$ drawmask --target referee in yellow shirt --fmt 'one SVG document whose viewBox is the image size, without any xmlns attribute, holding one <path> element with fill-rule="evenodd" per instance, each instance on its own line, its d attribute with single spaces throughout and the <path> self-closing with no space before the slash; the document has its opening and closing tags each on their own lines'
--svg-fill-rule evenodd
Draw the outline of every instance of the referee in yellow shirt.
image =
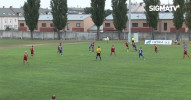
<svg viewBox="0 0 191 100">
<path fill-rule="evenodd" d="M 96 51 L 97 52 L 96 59 L 97 60 L 98 55 L 101 61 L 101 49 L 99 45 Z"/>
</svg>

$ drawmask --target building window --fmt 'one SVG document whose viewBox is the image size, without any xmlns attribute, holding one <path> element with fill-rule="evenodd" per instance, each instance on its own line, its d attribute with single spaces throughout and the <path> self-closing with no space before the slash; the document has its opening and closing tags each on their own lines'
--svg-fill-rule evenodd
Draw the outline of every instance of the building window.
<svg viewBox="0 0 191 100">
<path fill-rule="evenodd" d="M 51 22 L 50 27 L 54 27 L 54 24 L 52 23 Z"/>
<path fill-rule="evenodd" d="M 18 29 L 17 25 L 14 25 L 14 29 Z"/>
<path fill-rule="evenodd" d="M 42 27 L 46 27 L 46 23 L 42 23 Z"/>
<path fill-rule="evenodd" d="M 24 27 L 24 23 L 20 23 L 20 27 Z"/>
<path fill-rule="evenodd" d="M 164 31 L 167 31 L 167 23 L 164 23 Z"/>
<path fill-rule="evenodd" d="M 15 18 L 15 23 L 17 21 Z"/>
<path fill-rule="evenodd" d="M 4 29 L 8 28 L 7 27 L 7 25 L 4 25 Z"/>
<path fill-rule="evenodd" d="M 132 27 L 138 27 L 138 23 L 132 23 Z"/>
<path fill-rule="evenodd" d="M 67 26 L 67 30 L 70 30 L 70 24 L 68 22 Z"/>
<path fill-rule="evenodd" d="M 105 27 L 110 27 L 110 23 L 105 23 Z"/>
<path fill-rule="evenodd" d="M 10 19 L 10 23 L 12 23 L 12 19 Z"/>
<path fill-rule="evenodd" d="M 76 27 L 80 27 L 80 23 L 78 23 L 77 22 Z"/>
<path fill-rule="evenodd" d="M 143 27 L 149 27 L 148 23 L 143 23 Z"/>
</svg>

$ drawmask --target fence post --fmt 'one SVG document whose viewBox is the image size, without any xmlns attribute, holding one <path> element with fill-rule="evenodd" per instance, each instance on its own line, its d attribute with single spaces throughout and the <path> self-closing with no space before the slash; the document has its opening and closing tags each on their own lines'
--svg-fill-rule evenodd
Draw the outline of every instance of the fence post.
<svg viewBox="0 0 191 100">
<path fill-rule="evenodd" d="M 165 34 L 165 40 L 167 40 L 166 35 L 166 31 Z"/>
<path fill-rule="evenodd" d="M 75 38 L 77 41 L 77 32 L 75 32 Z"/>
<path fill-rule="evenodd" d="M 23 31 L 21 31 L 21 39 L 23 39 Z"/>
<path fill-rule="evenodd" d="M 11 29 L 11 40 L 13 36 L 13 31 Z"/>
<path fill-rule="evenodd" d="M 124 41 L 125 39 L 125 31 L 124 33 Z"/>
<path fill-rule="evenodd" d="M 44 40 L 44 32 L 42 32 L 42 40 Z"/>
<path fill-rule="evenodd" d="M 54 32 L 53 36 L 54 34 L 53 39 L 54 41 L 55 39 L 55 32 Z"/>
<path fill-rule="evenodd" d="M 87 40 L 89 40 L 89 32 L 87 32 Z"/>
</svg>

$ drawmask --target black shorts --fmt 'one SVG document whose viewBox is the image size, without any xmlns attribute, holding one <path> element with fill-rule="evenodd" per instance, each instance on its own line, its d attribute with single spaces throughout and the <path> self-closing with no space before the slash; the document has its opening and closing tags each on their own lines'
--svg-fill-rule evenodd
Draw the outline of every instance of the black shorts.
<svg viewBox="0 0 191 100">
<path fill-rule="evenodd" d="M 97 56 L 100 56 L 100 53 L 97 53 Z"/>
</svg>

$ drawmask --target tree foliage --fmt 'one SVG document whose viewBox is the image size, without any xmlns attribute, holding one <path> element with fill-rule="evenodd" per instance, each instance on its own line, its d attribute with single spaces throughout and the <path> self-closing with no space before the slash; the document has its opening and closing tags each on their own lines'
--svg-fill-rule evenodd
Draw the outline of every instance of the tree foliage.
<svg viewBox="0 0 191 100">
<path fill-rule="evenodd" d="M 185 23 L 189 30 L 189 40 L 191 40 L 191 34 L 190 36 L 191 32 L 190 34 L 191 30 L 191 0 L 188 0 L 186 3 L 186 7 L 185 11 L 186 11 Z"/>
<path fill-rule="evenodd" d="M 179 5 L 179 9 L 178 7 L 176 11 L 173 11 L 173 17 L 174 15 L 173 22 L 175 27 L 177 31 L 176 39 L 179 40 L 180 40 L 179 37 L 180 36 L 179 29 L 182 28 L 184 20 L 184 16 L 185 10 L 184 12 L 185 7 L 184 9 L 185 4 L 184 6 L 185 2 L 184 0 L 173 0 L 173 2 L 174 6 L 175 6 Z"/>
<path fill-rule="evenodd" d="M 25 2 L 23 7 L 24 11 L 24 16 L 26 23 L 26 24 L 31 32 L 31 39 L 33 39 L 33 32 L 36 27 L 37 29 L 37 25 L 39 16 L 40 0 L 27 0 L 27 2 Z"/>
<path fill-rule="evenodd" d="M 97 40 L 101 39 L 100 38 L 99 36 L 100 32 L 100 26 L 102 25 L 105 18 L 105 9 L 104 11 L 105 5 L 105 1 L 107 0 L 91 0 L 91 16 L 94 23 L 97 27 Z"/>
<path fill-rule="evenodd" d="M 112 14 L 113 11 L 109 9 L 105 10 L 105 17 L 106 17 L 111 14 Z"/>
<path fill-rule="evenodd" d="M 126 4 L 127 0 L 112 0 L 112 5 L 113 11 L 112 15 L 113 13 L 113 22 L 115 27 L 119 33 L 118 36 L 120 40 L 120 34 L 122 31 L 122 30 L 126 28 L 127 20 L 128 20 L 127 11 L 128 11 L 127 8 L 127 2 Z"/>
<path fill-rule="evenodd" d="M 84 7 L 84 13 L 86 14 L 90 14 L 91 12 L 91 8 L 90 7 L 86 7 L 85 9 Z"/>
<path fill-rule="evenodd" d="M 149 6 L 153 5 L 157 6 L 155 5 L 159 5 L 160 1 L 161 0 L 143 0 L 145 4 L 145 9 L 146 13 L 145 11 L 146 18 L 147 24 L 148 22 L 149 27 L 152 27 L 152 33 L 151 31 L 152 37 L 152 39 L 154 39 L 154 35 L 153 30 L 157 28 L 159 17 L 159 12 L 157 11 L 149 11 Z"/>
<path fill-rule="evenodd" d="M 67 23 L 67 10 L 68 12 L 67 4 L 67 0 L 51 0 L 50 3 L 50 7 L 52 8 L 51 12 L 53 17 L 53 22 L 54 26 L 58 31 L 58 38 L 60 41 L 60 30 L 64 29 Z"/>
</svg>

